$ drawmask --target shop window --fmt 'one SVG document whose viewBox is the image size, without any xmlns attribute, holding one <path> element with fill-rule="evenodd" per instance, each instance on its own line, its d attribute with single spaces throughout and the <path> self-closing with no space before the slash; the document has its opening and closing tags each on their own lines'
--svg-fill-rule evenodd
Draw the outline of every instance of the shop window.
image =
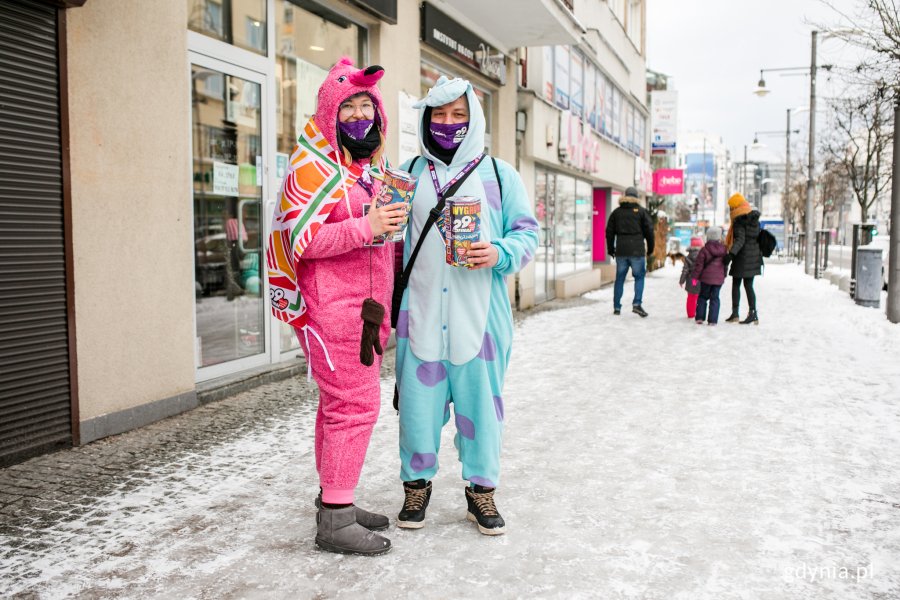
<svg viewBox="0 0 900 600">
<path fill-rule="evenodd" d="M 575 229 L 574 234 L 574 266 L 576 270 L 592 268 L 593 264 L 592 254 L 593 250 L 592 234 L 593 230 L 593 193 L 591 184 L 582 180 L 577 180 L 574 210 Z"/>
<path fill-rule="evenodd" d="M 322 13 L 317 14 L 286 0 L 277 0 L 275 4 L 276 60 L 275 66 L 276 86 L 275 126 L 276 144 L 276 176 L 280 184 L 299 135 L 305 125 L 315 114 L 318 90 L 329 69 L 345 55 L 353 58 L 357 65 L 363 66 L 367 37 L 365 29 L 345 19 L 327 12 L 310 2 L 308 6 Z M 297 349 L 299 344 L 292 328 L 279 321 L 279 333 L 282 352 Z"/>
<path fill-rule="evenodd" d="M 262 159 L 260 143 L 261 123 L 260 84 L 194 65 L 191 72 L 192 91 L 193 199 L 195 265 L 196 323 L 196 348 L 198 367 L 205 367 L 265 353 L 265 319 L 268 312 L 262 298 L 262 238 L 261 234 L 262 176 L 258 169 Z M 210 80 L 221 81 L 223 85 L 207 85 Z M 211 92 L 221 88 L 218 96 Z"/>
<path fill-rule="evenodd" d="M 267 54 L 266 33 L 267 24 L 266 15 L 266 0 L 187 0 L 188 12 L 188 29 L 197 32 L 250 51 L 263 55 Z"/>
</svg>

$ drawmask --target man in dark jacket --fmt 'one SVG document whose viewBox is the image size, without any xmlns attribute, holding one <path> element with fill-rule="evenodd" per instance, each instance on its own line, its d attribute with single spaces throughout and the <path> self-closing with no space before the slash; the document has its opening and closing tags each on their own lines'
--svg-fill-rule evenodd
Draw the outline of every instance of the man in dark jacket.
<svg viewBox="0 0 900 600">
<path fill-rule="evenodd" d="M 614 314 L 619 316 L 621 309 L 621 301 L 624 290 L 624 282 L 630 267 L 635 281 L 635 290 L 632 311 L 644 318 L 649 315 L 642 307 L 642 297 L 646 272 L 646 256 L 653 253 L 655 241 L 652 222 L 648 212 L 638 204 L 638 191 L 633 187 L 629 187 L 617 208 L 610 215 L 606 229 L 607 253 L 616 260 L 616 278 L 614 288 Z"/>
</svg>

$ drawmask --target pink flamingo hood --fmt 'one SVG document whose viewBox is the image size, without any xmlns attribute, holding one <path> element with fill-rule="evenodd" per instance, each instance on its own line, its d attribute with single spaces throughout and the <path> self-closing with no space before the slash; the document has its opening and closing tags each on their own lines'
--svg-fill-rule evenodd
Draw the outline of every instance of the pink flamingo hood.
<svg viewBox="0 0 900 600">
<path fill-rule="evenodd" d="M 388 122 L 384 113 L 382 96 L 376 85 L 385 73 L 381 66 L 374 65 L 361 69 L 356 68 L 352 59 L 344 57 L 331 68 L 319 89 L 316 113 L 314 118 L 315 123 L 334 150 L 339 151 L 337 135 L 338 110 L 341 103 L 348 98 L 360 93 L 366 93 L 370 95 L 376 107 L 376 125 L 384 135 Z"/>
</svg>

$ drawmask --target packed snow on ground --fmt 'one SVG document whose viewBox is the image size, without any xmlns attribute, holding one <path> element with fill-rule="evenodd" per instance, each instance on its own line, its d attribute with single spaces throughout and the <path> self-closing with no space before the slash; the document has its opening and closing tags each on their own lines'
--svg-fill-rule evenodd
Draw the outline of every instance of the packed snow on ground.
<svg viewBox="0 0 900 600">
<path fill-rule="evenodd" d="M 291 434 L 252 431 L 196 457 L 190 468 L 131 492 L 97 499 L 108 516 L 93 528 L 77 520 L 44 533 L 54 548 L 41 562 L 17 566 L 33 572 L 27 588 L 9 589 L 48 598 L 82 595 L 101 597 L 270 598 L 595 597 L 609 599 L 837 599 L 900 598 L 900 328 L 887 322 L 882 311 L 857 307 L 835 287 L 804 275 L 796 265 L 773 265 L 756 281 L 761 325 L 697 326 L 684 315 L 684 293 L 676 284 L 681 265 L 650 274 L 645 293 L 646 320 L 628 312 L 632 287 L 627 285 L 623 315 L 612 316 L 612 288 L 592 292 L 577 307 L 537 312 L 519 323 L 505 390 L 506 417 L 502 481 L 496 499 L 509 528 L 506 536 L 483 537 L 465 517 L 463 485 L 452 441 L 452 422 L 445 428 L 441 461 L 425 529 L 410 531 L 389 529 L 394 551 L 378 558 L 347 557 L 317 551 L 313 545 L 316 483 L 312 454 L 312 414 Z M 358 491 L 359 505 L 395 516 L 402 502 L 397 449 L 398 423 L 390 404 L 391 379 L 383 380 L 384 403 Z M 145 505 L 140 515 L 118 520 L 125 506 Z M 730 309 L 730 282 L 723 291 L 722 320 Z M 17 565 L 6 562 L 0 572 L 15 572 Z"/>
</svg>

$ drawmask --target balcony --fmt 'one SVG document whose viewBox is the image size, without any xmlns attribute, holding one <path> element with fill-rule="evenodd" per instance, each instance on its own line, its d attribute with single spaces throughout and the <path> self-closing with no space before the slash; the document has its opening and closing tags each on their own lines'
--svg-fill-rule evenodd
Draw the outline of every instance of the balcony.
<svg viewBox="0 0 900 600">
<path fill-rule="evenodd" d="M 458 10 L 463 15 L 474 22 L 484 24 L 496 41 L 504 46 L 499 49 L 506 52 L 518 47 L 531 47 L 557 45 L 572 45 L 577 44 L 586 30 L 575 17 L 572 11 L 572 0 L 467 0 L 445 0 L 447 4 Z"/>
</svg>

